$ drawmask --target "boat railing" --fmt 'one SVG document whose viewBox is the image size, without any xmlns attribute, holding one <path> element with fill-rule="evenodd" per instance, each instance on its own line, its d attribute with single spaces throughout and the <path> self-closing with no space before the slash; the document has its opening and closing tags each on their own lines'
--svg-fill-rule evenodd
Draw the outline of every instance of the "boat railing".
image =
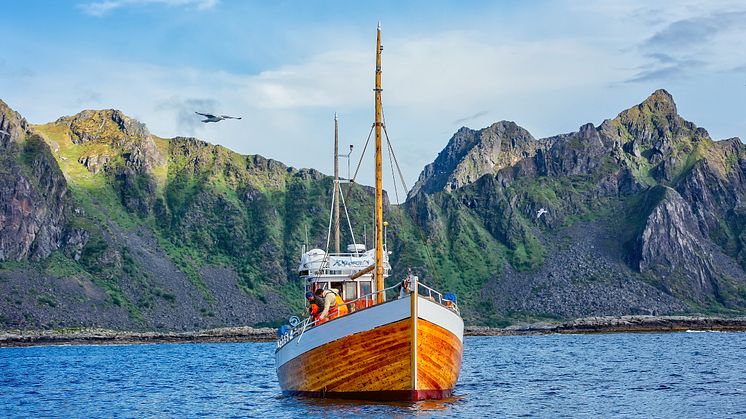
<svg viewBox="0 0 746 419">
<path fill-rule="evenodd" d="M 346 277 L 356 273 L 366 267 L 364 266 L 362 267 L 343 267 L 339 268 L 323 267 L 316 270 L 308 270 L 308 276 L 323 276 L 334 275 Z M 387 267 L 386 272 L 390 271 Z M 372 275 L 371 273 L 366 275 Z"/>
<path fill-rule="evenodd" d="M 277 341 L 277 348 L 284 346 L 296 336 L 299 336 L 298 343 L 300 342 L 305 331 L 317 325 L 332 319 L 324 319 L 314 320 L 312 316 L 309 316 L 296 326 L 292 328 L 289 332 L 279 337 Z M 359 309 L 370 307 L 380 293 L 386 293 L 394 290 L 400 287 L 400 283 L 390 287 L 364 295 L 358 298 L 334 306 L 338 311 L 341 306 L 355 307 L 352 311 L 356 311 L 358 306 L 363 306 Z M 358 304 L 358 302 L 363 302 L 364 304 Z"/>
<path fill-rule="evenodd" d="M 326 254 L 320 263 L 318 268 L 314 270 L 309 269 L 307 274 L 316 276 L 325 275 L 349 275 L 367 267 L 367 264 L 350 266 L 331 266 L 331 262 L 330 258 L 357 258 L 361 259 L 365 256 L 363 251 L 358 253 L 340 253 Z M 385 270 L 387 273 L 390 269 L 387 261 L 385 261 Z"/>
<path fill-rule="evenodd" d="M 347 306 L 351 312 L 372 306 L 376 298 L 379 293 L 388 293 L 401 288 L 401 284 L 396 284 L 387 288 L 367 294 L 355 299 L 334 306 L 338 311 L 341 306 Z M 279 337 L 277 341 L 277 347 L 280 348 L 292 340 L 295 336 L 299 336 L 298 343 L 302 340 L 303 335 L 306 330 L 332 319 L 320 319 L 314 320 L 312 316 L 309 316 L 287 333 Z M 438 291 L 417 281 L 417 285 L 418 294 L 447 308 L 460 315 L 460 312 L 456 301 L 446 298 Z M 399 294 L 391 293 L 387 297 L 395 298 Z M 410 290 L 412 286 L 410 283 Z"/>
<path fill-rule="evenodd" d="M 455 312 L 460 315 L 460 312 L 456 301 L 446 298 L 438 291 L 419 282 L 418 281 L 417 286 L 418 294 L 438 303 L 439 304 L 454 311 Z"/>
</svg>

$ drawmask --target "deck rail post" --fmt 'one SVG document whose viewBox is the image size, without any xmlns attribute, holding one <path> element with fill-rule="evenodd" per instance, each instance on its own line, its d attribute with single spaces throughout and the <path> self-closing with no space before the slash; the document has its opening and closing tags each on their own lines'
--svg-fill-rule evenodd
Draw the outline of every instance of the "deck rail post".
<svg viewBox="0 0 746 419">
<path fill-rule="evenodd" d="M 418 330 L 418 297 L 419 293 L 418 288 L 418 282 L 417 278 L 410 275 L 408 279 L 410 282 L 411 312 L 411 354 L 410 358 L 411 366 L 411 387 L 412 385 L 413 398 L 416 399 L 416 393 L 418 385 L 417 377 L 418 373 L 417 356 L 418 358 L 418 344 L 417 340 Z"/>
</svg>

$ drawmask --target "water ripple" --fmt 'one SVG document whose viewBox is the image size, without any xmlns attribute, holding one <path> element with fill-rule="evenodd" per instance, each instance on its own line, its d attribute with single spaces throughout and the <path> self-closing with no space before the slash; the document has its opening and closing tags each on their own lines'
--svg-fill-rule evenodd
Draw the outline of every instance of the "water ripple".
<svg viewBox="0 0 746 419">
<path fill-rule="evenodd" d="M 565 417 L 591 416 L 620 417 L 728 417 L 746 414 L 746 364 L 742 360 L 746 350 L 746 333 L 674 333 L 668 334 L 555 335 L 532 337 L 475 337 L 466 339 L 463 368 L 455 397 L 440 401 L 385 403 L 371 403 L 295 398 L 280 395 L 273 364 L 273 343 L 111 346 L 75 346 L 0 348 L 0 417 L 60 416 L 65 417 L 305 417 L 310 416 L 343 417 L 373 416 L 476 417 L 492 416 Z"/>
</svg>

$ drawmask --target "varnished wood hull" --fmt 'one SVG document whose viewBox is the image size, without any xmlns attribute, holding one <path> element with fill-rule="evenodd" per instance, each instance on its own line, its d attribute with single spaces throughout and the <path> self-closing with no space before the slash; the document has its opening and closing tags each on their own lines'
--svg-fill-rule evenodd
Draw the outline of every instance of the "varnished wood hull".
<svg viewBox="0 0 746 419">
<path fill-rule="evenodd" d="M 437 399 L 451 396 L 460 371 L 463 348 L 463 322 L 454 312 L 420 297 L 418 306 L 425 306 L 420 311 L 410 298 L 390 302 L 336 319 L 308 331 L 309 336 L 297 337 L 277 351 L 277 374 L 284 394 L 317 397 L 387 400 L 410 400 Z M 414 322 L 412 316 L 413 312 L 420 314 Z M 353 332 L 345 335 L 345 329 Z M 371 327 L 364 327 L 369 322 Z"/>
</svg>

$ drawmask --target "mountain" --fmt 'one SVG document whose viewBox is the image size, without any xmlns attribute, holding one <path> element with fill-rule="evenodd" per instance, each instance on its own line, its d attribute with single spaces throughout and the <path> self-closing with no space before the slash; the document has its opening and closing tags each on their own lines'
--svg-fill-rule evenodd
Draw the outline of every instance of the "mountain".
<svg viewBox="0 0 746 419">
<path fill-rule="evenodd" d="M 588 123 L 575 132 L 538 140 L 514 122 L 501 121 L 481 130 L 459 129 L 433 163 L 426 166 L 404 204 L 385 207 L 393 266 L 392 284 L 410 268 L 428 284 L 458 293 L 466 323 L 498 325 L 529 319 L 565 319 L 594 315 L 700 313 L 743 313 L 746 309 L 746 263 L 743 198 L 746 191 L 746 150 L 738 138 L 714 142 L 706 131 L 679 117 L 672 96 L 660 89 L 640 104 L 597 126 Z M 296 169 L 257 155 L 244 156 L 194 138 L 161 138 L 150 133 L 144 125 L 115 110 L 90 110 L 43 125 L 31 125 L 0 101 L 0 327 L 25 329 L 96 326 L 124 329 L 193 329 L 222 326 L 275 324 L 301 309 L 301 285 L 296 279 L 297 260 L 302 244 L 325 248 L 332 179 L 314 170 Z M 363 226 L 372 212 L 372 189 L 353 184 L 345 195 L 354 225 Z"/>
<path fill-rule="evenodd" d="M 453 267 L 446 276 L 460 276 L 479 292 L 481 320 L 499 322 L 507 318 L 537 317 L 562 318 L 610 314 L 656 314 L 697 311 L 742 312 L 746 305 L 746 263 L 743 208 L 746 149 L 738 138 L 714 142 L 706 131 L 679 116 L 672 96 L 660 89 L 643 102 L 596 127 L 592 124 L 582 125 L 577 132 L 536 140 L 511 122 L 500 122 L 480 131 L 460 129 L 433 163 L 424 169 L 405 206 L 408 213 L 422 225 L 432 243 L 440 243 L 440 258 L 451 259 Z M 494 275 L 469 272 L 470 262 L 486 252 L 497 262 Z"/>
<path fill-rule="evenodd" d="M 296 297 L 302 288 L 293 278 L 306 227 L 311 244 L 319 246 L 324 242 L 331 179 L 314 170 L 298 170 L 259 156 L 244 156 L 193 138 L 162 139 L 149 133 L 145 126 L 115 110 L 87 111 L 48 124 L 32 126 L 2 103 L 0 129 L 11 134 L 3 137 L 0 170 L 0 327 L 41 328 L 100 326 L 127 329 L 189 329 L 268 322 L 289 316 L 303 304 Z M 355 186 L 349 199 L 363 201 L 354 208 L 364 210 L 365 196 L 371 196 L 369 188 Z"/>
</svg>

